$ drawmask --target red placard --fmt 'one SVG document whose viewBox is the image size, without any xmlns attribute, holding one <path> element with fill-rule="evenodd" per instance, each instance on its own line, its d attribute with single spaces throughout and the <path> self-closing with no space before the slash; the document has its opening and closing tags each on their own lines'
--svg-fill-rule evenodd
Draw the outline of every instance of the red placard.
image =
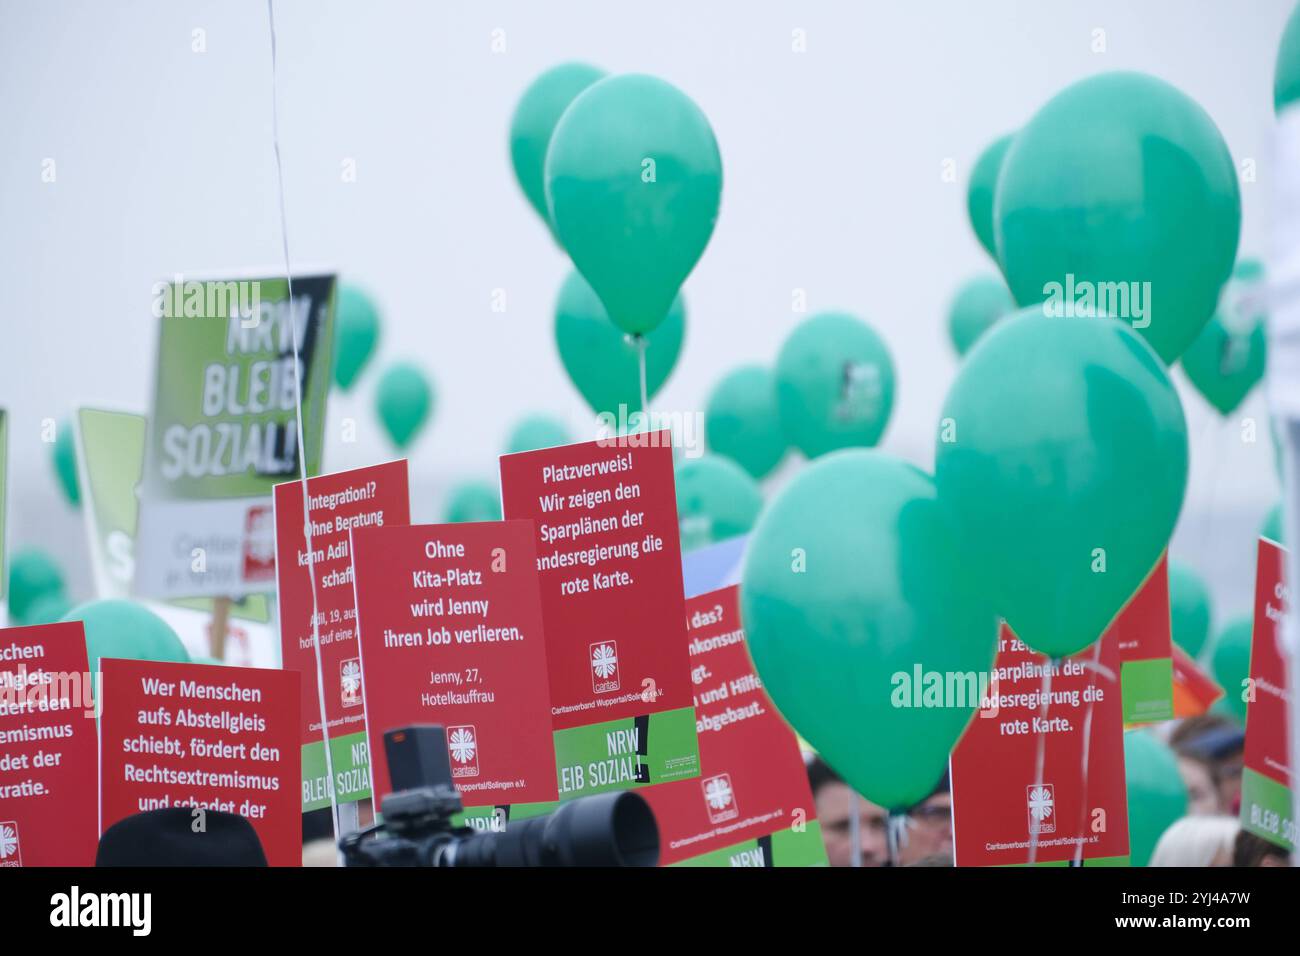
<svg viewBox="0 0 1300 956">
<path fill-rule="evenodd" d="M 93 866 L 98 842 L 96 733 L 92 687 L 82 622 L 71 622 L 0 630 L 0 866 Z"/>
<path fill-rule="evenodd" d="M 237 813 L 250 819 L 270 864 L 276 867 L 301 865 L 300 744 L 298 731 L 300 682 L 298 674 L 279 670 L 112 659 L 102 660 L 101 771 L 101 822 L 104 829 L 132 814 L 167 806 L 188 806 Z"/>
<path fill-rule="evenodd" d="M 1001 630 L 993 680 L 989 686 L 985 704 L 954 749 L 951 760 L 955 861 L 960 866 L 1025 864 L 1030 860 L 1030 845 L 1036 835 L 1035 862 L 1074 860 L 1078 842 L 1083 841 L 1083 860 L 1122 857 L 1129 852 L 1118 647 L 1110 635 L 1079 654 L 1051 666 L 1047 658 L 1028 649 L 1004 623 Z M 1051 667 L 1048 708 L 1043 711 L 1044 669 Z M 1043 757 L 1041 778 L 1036 774 L 1041 737 Z M 1085 770 L 1085 727 L 1089 727 Z"/>
<path fill-rule="evenodd" d="M 407 461 L 401 460 L 308 479 L 309 513 L 312 526 L 312 566 L 316 579 L 316 601 L 322 673 L 326 689 L 324 699 L 331 737 L 365 730 L 355 625 L 349 533 L 352 528 L 410 524 Z M 302 672 L 301 743 L 306 745 L 322 741 L 312 618 L 312 584 L 309 568 L 301 481 L 278 484 L 274 490 L 279 616 L 283 669 Z"/>
<path fill-rule="evenodd" d="M 552 801 L 558 799 L 543 626 L 531 522 L 509 521 L 363 529 L 353 535 L 355 585 L 373 789 L 377 800 L 392 791 L 383 739 L 384 732 L 409 724 L 436 723 L 446 728 L 453 778 L 466 806 Z"/>
<path fill-rule="evenodd" d="M 504 515 L 535 521 L 555 730 L 562 730 L 691 706 L 693 696 L 689 673 L 678 523 L 670 433 L 664 431 L 610 441 L 596 441 L 503 456 L 500 464 Z"/>
<path fill-rule="evenodd" d="M 1205 714 L 1225 691 L 1191 659 L 1181 647 L 1173 644 L 1172 651 L 1174 707 L 1175 717 L 1179 719 Z"/>
<path fill-rule="evenodd" d="M 814 802 L 797 739 L 766 694 L 749 656 L 739 616 L 739 587 L 731 586 L 691 598 L 686 606 L 701 767 L 700 777 L 646 788 L 642 793 L 654 812 L 660 831 L 660 864 L 664 866 L 728 848 L 751 850 L 744 844 L 778 833 L 807 835 L 799 847 L 793 837 L 787 851 L 791 858 L 826 863 L 821 838 L 815 824 Z M 767 842 L 763 865 L 782 865 L 782 861 Z"/>
</svg>

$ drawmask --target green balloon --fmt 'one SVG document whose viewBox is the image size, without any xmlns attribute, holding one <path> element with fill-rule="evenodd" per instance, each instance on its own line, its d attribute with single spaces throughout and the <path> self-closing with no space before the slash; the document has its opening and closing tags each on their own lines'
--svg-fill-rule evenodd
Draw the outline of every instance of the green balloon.
<svg viewBox="0 0 1300 956">
<path fill-rule="evenodd" d="M 1198 658 L 1208 638 L 1211 622 L 1211 598 L 1208 590 L 1198 574 L 1190 567 L 1179 562 L 1169 561 L 1168 568 L 1172 638 L 1191 658 Z"/>
<path fill-rule="evenodd" d="M 578 94 L 606 75 L 603 71 L 586 64 L 573 62 L 562 64 L 544 72 L 527 87 L 517 105 L 510 124 L 510 153 L 515 176 L 528 201 L 550 230 L 552 225 L 546 201 L 544 169 L 548 148 L 557 123 L 567 108 Z"/>
<path fill-rule="evenodd" d="M 992 669 L 997 631 L 995 615 L 959 556 L 950 514 L 937 497 L 931 478 L 912 466 L 879 452 L 853 449 L 829 455 L 800 472 L 765 509 L 749 541 L 742 574 L 742 617 L 754 663 L 770 697 L 791 724 L 866 799 L 890 810 L 903 811 L 928 796 L 947 768 L 949 754 L 978 706 L 913 707 L 909 682 L 918 666 L 925 672 L 986 674 Z"/>
<path fill-rule="evenodd" d="M 65 616 L 73 605 L 66 595 L 61 590 L 41 595 L 29 607 L 21 623 L 25 625 L 37 625 L 58 622 Z"/>
<path fill-rule="evenodd" d="M 1300 5 L 1296 5 L 1287 21 L 1280 43 L 1275 66 L 1274 85 L 1274 103 L 1276 112 L 1281 113 L 1284 108 L 1300 98 Z"/>
<path fill-rule="evenodd" d="M 1178 768 L 1177 759 L 1171 749 L 1146 731 L 1135 730 L 1124 733 L 1125 772 L 1129 831 L 1130 862 L 1132 866 L 1147 866 L 1160 837 L 1168 827 L 1187 813 L 1187 791 Z"/>
<path fill-rule="evenodd" d="M 1124 324 L 1088 318 L 1049 318 L 1028 308 L 996 325 L 967 356 L 945 401 L 936 455 L 936 482 L 941 496 L 957 512 L 969 556 L 969 573 L 983 576 L 999 611 L 1023 642 L 1052 658 L 1072 655 L 1094 642 L 1151 571 L 1167 545 L 1182 504 L 1187 475 L 1187 436 L 1181 404 L 1164 367 L 1146 344 Z"/>
<path fill-rule="evenodd" d="M 874 446 L 880 439 L 888 422 L 894 395 L 894 369 L 887 347 L 869 325 L 846 313 L 832 312 L 815 315 L 801 323 L 784 342 L 778 357 L 775 372 L 777 400 L 782 427 L 790 442 L 810 458 L 841 448 Z"/>
<path fill-rule="evenodd" d="M 661 324 L 681 286 L 694 267 L 711 237 L 718 213 L 722 184 L 721 157 L 707 118 L 691 100 L 673 86 L 655 77 L 634 74 L 609 77 L 590 86 L 574 100 L 558 122 L 545 160 L 548 206 L 557 236 L 579 270 L 599 296 L 615 325 L 629 334 L 645 334 Z"/>
<path fill-rule="evenodd" d="M 1270 509 L 1260 530 L 1260 535 L 1279 544 L 1284 544 L 1282 523 L 1283 519 L 1281 502 L 1278 502 Z"/>
<path fill-rule="evenodd" d="M 975 162 L 968 188 L 967 202 L 969 219 L 978 241 L 996 262 L 998 256 L 996 245 L 993 215 L 995 190 L 1003 159 L 1013 139 L 1013 134 L 1008 134 L 999 138 L 985 148 Z"/>
<path fill-rule="evenodd" d="M 541 415 L 535 415 L 524 418 L 516 424 L 508 439 L 506 449 L 507 454 L 555 447 L 571 443 L 572 439 L 566 426 L 556 419 Z"/>
<path fill-rule="evenodd" d="M 1184 370 L 1193 385 L 1219 413 L 1226 416 L 1236 409 L 1265 374 L 1267 356 L 1266 317 L 1262 314 L 1249 314 L 1239 299 L 1243 289 L 1259 283 L 1260 279 L 1244 280 L 1235 277 L 1227 286 L 1219 308 L 1181 357 Z"/>
<path fill-rule="evenodd" d="M 73 608 L 64 615 L 63 621 L 83 621 L 86 638 L 88 659 L 92 671 L 100 671 L 100 658 L 112 658 L 183 663 L 190 662 L 190 656 L 174 630 L 162 619 L 139 603 L 114 599 L 92 601 Z"/>
<path fill-rule="evenodd" d="M 1225 689 L 1225 695 L 1220 702 L 1223 708 L 1245 726 L 1247 704 L 1243 697 L 1245 685 L 1250 673 L 1251 646 L 1253 622 L 1252 615 L 1244 615 L 1229 621 L 1218 634 L 1211 647 L 1211 672 L 1215 679 Z"/>
<path fill-rule="evenodd" d="M 407 447 L 422 428 L 433 407 L 434 397 L 432 386 L 422 369 L 412 363 L 400 362 L 389 367 L 383 374 L 378 385 L 376 405 L 380 420 L 387 433 L 400 450 Z"/>
<path fill-rule="evenodd" d="M 1005 158 L 995 201 L 999 259 L 1014 297 L 1022 305 L 1040 304 L 1058 313 L 1108 315 L 1134 325 L 1167 364 L 1181 356 L 1214 312 L 1221 287 L 1233 270 L 1240 227 L 1241 207 L 1236 168 L 1225 142 L 1211 118 L 1198 104 L 1169 84 L 1148 75 L 1120 72 L 1100 74 L 1073 84 L 1051 99 L 1017 135 Z"/>
<path fill-rule="evenodd" d="M 599 298 L 579 273 L 573 271 L 564 283 L 557 301 L 555 331 L 557 345 L 562 364 L 579 392 L 594 412 L 618 417 L 620 406 L 625 406 L 629 416 L 641 410 L 638 344 L 612 324 Z M 641 340 L 645 347 L 647 388 L 648 396 L 652 399 L 671 374 L 680 353 L 685 335 L 686 312 L 683 298 L 679 294 L 674 300 L 665 321 Z"/>
<path fill-rule="evenodd" d="M 705 455 L 698 458 L 685 460 L 675 468 L 676 493 L 682 551 L 689 551 L 750 532 L 763 506 L 762 494 L 753 478 L 732 460 L 718 456 Z"/>
<path fill-rule="evenodd" d="M 371 299 L 356 286 L 343 285 L 340 291 L 335 326 L 334 381 L 345 391 L 350 389 L 374 352 L 380 333 L 380 321 L 378 311 Z"/>
<path fill-rule="evenodd" d="M 773 372 L 764 366 L 748 365 L 729 372 L 714 388 L 708 399 L 705 411 L 705 434 L 710 450 L 735 462 L 756 480 L 770 474 L 785 456 L 787 444 L 776 402 L 776 389 Z"/>
<path fill-rule="evenodd" d="M 500 521 L 502 517 L 501 500 L 498 488 L 492 483 L 485 481 L 466 481 L 455 486 L 450 492 L 444 514 L 443 523 L 454 523 Z"/>
<path fill-rule="evenodd" d="M 60 595 L 64 592 L 65 580 L 60 565 L 47 553 L 37 548 L 26 548 L 15 553 L 10 560 L 8 598 L 10 611 L 16 622 L 24 623 L 33 607 L 40 599 L 50 595 Z"/>
<path fill-rule="evenodd" d="M 75 438 L 71 421 L 66 418 L 56 426 L 55 441 L 52 446 L 52 461 L 59 486 L 68 502 L 75 507 L 79 506 L 81 500 L 75 443 Z"/>
<path fill-rule="evenodd" d="M 998 320 L 1016 311 L 1016 306 L 1004 281 L 997 276 L 978 276 L 967 281 L 958 290 L 949 309 L 948 322 L 950 338 L 958 354 L 963 356 L 979 337 Z"/>
</svg>

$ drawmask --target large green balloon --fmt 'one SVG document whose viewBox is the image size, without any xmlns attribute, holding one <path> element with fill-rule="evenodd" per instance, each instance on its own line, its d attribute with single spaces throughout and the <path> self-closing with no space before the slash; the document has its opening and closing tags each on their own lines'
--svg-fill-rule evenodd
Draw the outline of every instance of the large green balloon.
<svg viewBox="0 0 1300 956">
<path fill-rule="evenodd" d="M 1274 87 L 1274 98 L 1275 110 L 1279 113 L 1288 105 L 1300 99 L 1300 5 L 1296 6 L 1287 21 L 1280 43 L 1275 66 Z"/>
<path fill-rule="evenodd" d="M 1004 281 L 998 276 L 978 276 L 967 281 L 958 290 L 949 309 L 948 324 L 950 337 L 958 355 L 964 355 L 979 337 L 1000 319 L 1016 311 L 1016 306 Z"/>
<path fill-rule="evenodd" d="M 1171 612 L 1172 639 L 1191 657 L 1195 658 L 1199 656 L 1208 638 L 1211 622 L 1211 598 L 1208 590 L 1198 574 L 1190 567 L 1179 562 L 1170 561 L 1168 565 L 1168 577 Z"/>
<path fill-rule="evenodd" d="M 1282 510 L 1281 502 L 1277 502 L 1266 515 L 1260 530 L 1260 535 L 1283 545 Z"/>
<path fill-rule="evenodd" d="M 918 667 L 926 674 L 988 674 L 993 664 L 997 630 L 995 615 L 957 551 L 951 519 L 928 476 L 912 466 L 877 451 L 851 450 L 830 455 L 804 469 L 766 508 L 750 538 L 742 575 L 742 616 L 755 665 L 772 700 L 799 733 L 867 799 L 890 810 L 904 810 L 928 796 L 947 768 L 949 754 L 979 702 L 942 701 L 949 706 L 916 707 L 906 685 Z"/>
<path fill-rule="evenodd" d="M 31 603 L 21 623 L 27 625 L 35 625 L 51 623 L 59 621 L 65 616 L 72 606 L 71 601 L 62 590 L 42 595 Z"/>
<path fill-rule="evenodd" d="M 419 432 L 432 410 L 434 399 L 432 386 L 422 369 L 412 363 L 400 362 L 389 367 L 379 381 L 376 398 L 376 408 L 383 427 L 399 449 L 405 448 Z"/>
<path fill-rule="evenodd" d="M 1008 134 L 999 138 L 985 148 L 976 161 L 968 187 L 967 201 L 969 220 L 980 243 L 996 262 L 998 255 L 996 245 L 993 215 L 996 186 L 1003 160 L 1013 138 L 1013 134 Z"/>
<path fill-rule="evenodd" d="M 773 372 L 764 366 L 748 365 L 736 369 L 729 373 L 715 386 L 708 399 L 705 412 L 705 430 L 707 443 L 711 451 L 734 461 L 755 479 L 762 479 L 777 466 L 786 453 L 787 443 L 780 421 Z"/>
<path fill-rule="evenodd" d="M 8 592 L 9 610 L 16 622 L 25 623 L 29 612 L 40 599 L 52 595 L 62 595 L 65 587 L 64 575 L 58 563 L 47 552 L 34 548 L 25 548 L 12 555 L 9 565 L 9 585 Z"/>
<path fill-rule="evenodd" d="M 604 72 L 586 64 L 574 62 L 559 65 L 544 72 L 529 85 L 518 102 L 510 124 L 510 152 L 515 176 L 528 201 L 548 228 L 552 228 L 545 192 L 544 168 L 548 149 L 556 124 L 576 96 L 588 87 L 605 76 Z"/>
<path fill-rule="evenodd" d="M 613 325 L 598 297 L 579 273 L 573 272 L 564 283 L 557 301 L 555 335 L 561 361 L 574 384 L 593 411 L 619 416 L 620 406 L 626 406 L 628 416 L 641 410 L 638 344 Z M 675 297 L 665 321 L 641 340 L 645 348 L 648 397 L 653 398 L 672 372 L 680 353 L 685 334 L 686 312 L 683 297 Z"/>
<path fill-rule="evenodd" d="M 872 447 L 881 439 L 892 409 L 894 390 L 894 369 L 886 344 L 868 325 L 847 313 L 831 312 L 813 316 L 798 325 L 781 347 L 775 370 L 777 400 L 782 426 L 788 440 L 810 458 L 845 447 Z"/>
<path fill-rule="evenodd" d="M 1220 301 L 1219 308 L 1181 357 L 1183 368 L 1194 387 L 1224 416 L 1237 408 L 1264 375 L 1267 357 L 1266 317 L 1261 310 L 1250 308 L 1243 296 L 1263 291 L 1263 266 L 1254 260 L 1246 260 L 1239 264 Z"/>
<path fill-rule="evenodd" d="M 380 335 L 380 321 L 377 308 L 366 294 L 354 286 L 345 285 L 340 289 L 335 328 L 334 380 L 345 391 L 351 388 L 375 350 Z"/>
<path fill-rule="evenodd" d="M 686 95 L 656 77 L 635 74 L 611 77 L 593 84 L 576 98 L 556 125 L 546 160 L 546 188 L 551 219 L 560 242 L 600 298 L 616 327 L 632 334 L 646 334 L 663 322 L 679 289 L 699 259 L 713 232 L 719 207 L 722 184 L 721 157 L 707 118 Z"/>
<path fill-rule="evenodd" d="M 500 521 L 502 517 L 500 492 L 494 484 L 486 481 L 466 481 L 454 487 L 451 491 L 445 508 L 443 522 L 450 523 Z"/>
<path fill-rule="evenodd" d="M 1148 731 L 1136 730 L 1124 733 L 1124 750 L 1129 830 L 1130 862 L 1132 866 L 1146 866 L 1163 831 L 1187 813 L 1187 792 L 1178 768 L 1177 759 L 1171 750 Z"/>
<path fill-rule="evenodd" d="M 101 657 L 183 663 L 190 662 L 190 656 L 172 628 L 154 613 L 136 602 L 124 600 L 97 600 L 74 607 L 63 617 L 65 621 L 83 621 L 86 638 L 88 661 L 92 671 L 99 671 Z"/>
<path fill-rule="evenodd" d="M 542 415 L 533 415 L 520 420 L 513 429 L 507 441 L 506 454 L 549 448 L 571 443 L 572 439 L 566 426 L 558 420 Z"/>
<path fill-rule="evenodd" d="M 969 554 L 968 574 L 983 576 L 998 609 L 1023 642 L 1052 658 L 1074 654 L 1094 642 L 1150 572 L 1167 545 L 1182 504 L 1187 474 L 1187 436 L 1182 408 L 1167 373 L 1154 352 L 1124 324 L 1088 318 L 1046 318 L 1038 309 L 1027 309 L 993 327 L 967 356 L 945 401 L 936 454 L 936 481 L 941 497 L 956 510 Z"/>
<path fill-rule="evenodd" d="M 1243 725 L 1245 725 L 1247 704 L 1243 698 L 1245 682 L 1249 678 L 1253 619 L 1249 614 L 1235 618 L 1226 623 L 1213 642 L 1211 649 L 1211 672 L 1215 679 L 1226 691 L 1219 704 Z"/>
<path fill-rule="evenodd" d="M 1237 172 L 1225 142 L 1208 114 L 1191 99 L 1165 82 L 1141 73 L 1104 73 L 1073 84 L 1048 102 L 1017 135 L 1005 157 L 995 199 L 999 258 L 1013 295 L 1021 305 L 1040 304 L 1069 314 L 1076 308 L 1092 315 L 1106 315 L 1133 324 L 1168 364 L 1185 352 L 1215 310 L 1220 290 L 1235 262 L 1241 215 Z"/>
<path fill-rule="evenodd" d="M 71 420 L 65 419 L 58 423 L 52 448 L 52 461 L 59 486 L 68 502 L 76 508 L 80 503 L 80 491 L 74 432 Z"/>
<path fill-rule="evenodd" d="M 685 460 L 675 468 L 676 493 L 682 551 L 689 551 L 749 532 L 762 509 L 763 501 L 761 492 L 753 478 L 732 460 L 714 455 L 706 455 L 698 458 Z"/>
</svg>

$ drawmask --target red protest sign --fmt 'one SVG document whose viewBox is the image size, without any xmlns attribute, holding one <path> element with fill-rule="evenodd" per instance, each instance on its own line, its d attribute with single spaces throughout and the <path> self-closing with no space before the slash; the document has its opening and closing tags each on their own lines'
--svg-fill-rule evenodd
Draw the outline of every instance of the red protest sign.
<svg viewBox="0 0 1300 956">
<path fill-rule="evenodd" d="M 106 659 L 102 660 L 101 773 L 101 824 L 104 829 L 132 814 L 163 807 L 185 806 L 236 813 L 250 819 L 271 866 L 299 866 L 301 861 L 299 710 L 299 676 L 293 672 L 209 665 Z"/>
<path fill-rule="evenodd" d="M 92 683 L 81 621 L 0 630 L 0 866 L 89 866 L 94 864 L 98 838 L 96 733 Z"/>
<path fill-rule="evenodd" d="M 1077 655 L 1054 664 L 1025 646 L 1004 623 L 1001 630 L 993 680 L 981 695 L 984 705 L 965 732 L 951 757 L 955 863 L 960 866 L 1008 865 L 1029 863 L 1032 842 L 1035 862 L 1073 861 L 1080 842 L 1084 861 L 1128 855 L 1128 829 L 1123 746 L 1123 715 L 1118 682 L 1120 657 L 1112 635 Z M 1037 773 L 1040 743 L 1042 747 L 1042 773 Z"/>
<path fill-rule="evenodd" d="M 1224 693 L 1224 689 L 1208 675 L 1178 646 L 1172 646 L 1174 716 L 1179 719 L 1205 714 Z"/>
<path fill-rule="evenodd" d="M 795 735 L 768 698 L 753 667 L 741 628 L 737 587 L 732 586 L 694 597 L 687 602 L 688 647 L 695 690 L 696 726 L 699 737 L 701 773 L 699 778 L 661 784 L 641 791 L 654 812 L 660 831 L 660 865 L 670 865 L 690 859 L 708 866 L 782 866 L 825 865 L 826 859 L 806 770 Z"/>
<path fill-rule="evenodd" d="M 698 752 L 687 649 L 679 535 L 670 433 L 664 431 L 514 454 L 501 457 L 502 507 L 507 518 L 529 519 L 535 525 L 561 798 L 698 776 Z"/>
<path fill-rule="evenodd" d="M 283 668 L 302 674 L 301 729 L 304 811 L 329 805 L 328 777 L 320 715 L 322 695 L 327 716 L 337 801 L 348 802 L 369 796 L 369 773 L 365 753 L 365 720 L 355 619 L 349 534 L 352 529 L 410 524 L 407 461 L 401 460 L 312 478 L 307 481 L 309 512 L 305 513 L 301 481 L 276 485 L 274 492 L 279 613 Z M 324 694 L 318 692 L 316 655 L 313 645 L 313 585 L 309 567 L 304 515 L 309 514 L 311 525 L 311 567 L 315 577 L 315 598 Z"/>
<path fill-rule="evenodd" d="M 1162 555 L 1156 566 L 1105 632 L 1117 642 L 1121 663 L 1121 685 L 1125 724 L 1152 723 L 1174 718 L 1171 614 L 1166 554 Z"/>
<path fill-rule="evenodd" d="M 1290 599 L 1284 576 L 1286 550 L 1267 538 L 1258 539 L 1255 605 L 1250 662 L 1241 800 L 1241 822 L 1244 829 L 1293 851 L 1297 842 L 1292 800 L 1293 779 L 1288 750 L 1288 685 L 1287 666 L 1281 643 L 1281 627 Z"/>
<path fill-rule="evenodd" d="M 466 807 L 557 800 L 544 634 L 531 523 L 511 521 L 362 529 L 353 536 L 356 601 L 374 792 L 378 799 L 392 790 L 383 742 L 384 732 L 409 724 L 436 723 L 446 728 L 453 777 Z"/>
</svg>

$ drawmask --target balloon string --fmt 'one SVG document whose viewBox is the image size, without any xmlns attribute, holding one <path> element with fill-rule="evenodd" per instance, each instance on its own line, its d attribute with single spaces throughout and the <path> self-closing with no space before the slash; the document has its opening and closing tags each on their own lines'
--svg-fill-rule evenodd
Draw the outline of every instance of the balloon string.
<svg viewBox="0 0 1300 956">
<path fill-rule="evenodd" d="M 1043 726 L 1038 733 L 1035 774 L 1033 779 L 1035 789 L 1042 789 L 1045 764 L 1046 734 L 1046 721 L 1048 713 L 1052 676 L 1052 672 L 1056 665 L 1056 659 L 1048 659 L 1044 669 L 1041 693 L 1042 699 L 1041 715 Z M 1031 826 L 1028 865 L 1035 865 L 1038 846 L 1038 836 L 1042 821 L 1038 820 L 1036 826 Z"/>
<path fill-rule="evenodd" d="M 307 571 L 311 587 L 312 632 L 317 682 L 317 695 L 327 776 L 327 791 L 329 795 L 335 843 L 340 837 L 339 809 L 334 786 L 334 775 L 324 693 L 323 669 L 319 641 L 318 604 L 306 468 L 301 386 L 302 372 L 292 286 L 288 232 L 278 120 L 277 48 L 274 15 L 274 0 L 268 0 L 271 64 L 272 132 L 276 169 L 283 256 L 288 295 L 287 308 L 291 325 L 295 364 L 294 389 L 299 471 L 302 488 L 303 514 L 307 556 Z"/>
<path fill-rule="evenodd" d="M 900 865 L 900 847 L 906 845 L 908 818 L 906 812 L 892 811 L 887 816 L 887 837 L 889 864 L 892 868 Z"/>
<path fill-rule="evenodd" d="M 1084 843 L 1084 834 L 1088 812 L 1087 799 L 1089 776 L 1091 729 L 1095 705 L 1095 693 L 1087 705 L 1083 727 L 1083 738 L 1081 772 L 1081 806 L 1078 822 L 1078 833 L 1073 866 L 1082 866 Z M 1100 665 L 1101 642 L 1100 638 L 1096 643 L 1093 657 L 1088 666 L 1096 674 L 1107 677 L 1113 681 L 1115 674 Z"/>
<path fill-rule="evenodd" d="M 647 379 L 647 361 L 646 352 L 648 345 L 645 335 L 636 335 L 635 339 L 638 353 L 639 375 L 639 385 L 640 403 L 644 421 L 648 427 L 650 410 L 649 409 Z"/>
<path fill-rule="evenodd" d="M 860 808 L 860 798 L 857 792 L 850 787 L 849 812 L 849 826 L 851 846 L 850 867 L 857 868 L 862 867 L 862 858 Z"/>
</svg>

